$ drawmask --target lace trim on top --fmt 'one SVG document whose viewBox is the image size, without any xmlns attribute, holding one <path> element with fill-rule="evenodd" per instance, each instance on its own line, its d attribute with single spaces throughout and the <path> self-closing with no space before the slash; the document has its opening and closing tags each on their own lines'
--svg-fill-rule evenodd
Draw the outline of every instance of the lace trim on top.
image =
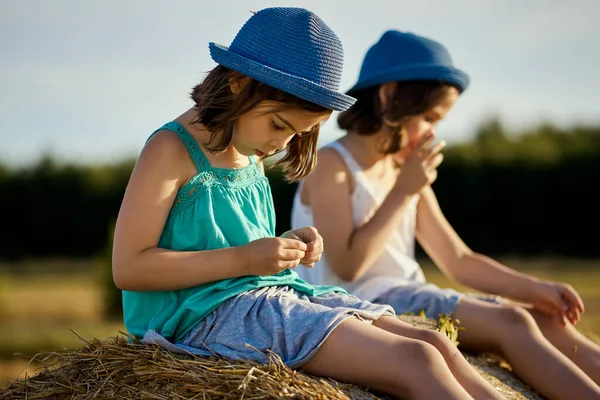
<svg viewBox="0 0 600 400">
<path fill-rule="evenodd" d="M 177 134 L 184 143 L 190 154 L 198 170 L 198 174 L 193 177 L 179 189 L 169 216 L 171 218 L 192 203 L 193 203 L 197 196 L 204 192 L 213 186 L 218 185 L 231 188 L 242 188 L 250 186 L 262 180 L 267 179 L 259 165 L 255 161 L 253 157 L 250 157 L 251 162 L 249 165 L 236 169 L 220 168 L 212 167 L 208 160 L 196 141 L 180 123 L 172 121 L 166 124 L 158 130 L 165 129 L 170 130 Z"/>
</svg>

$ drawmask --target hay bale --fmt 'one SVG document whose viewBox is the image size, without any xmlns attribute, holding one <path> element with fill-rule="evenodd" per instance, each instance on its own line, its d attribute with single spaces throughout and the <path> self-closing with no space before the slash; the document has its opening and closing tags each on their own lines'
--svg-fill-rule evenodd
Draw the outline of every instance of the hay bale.
<svg viewBox="0 0 600 400">
<path fill-rule="evenodd" d="M 111 337 L 103 341 L 97 339 L 86 341 L 83 348 L 65 352 L 40 354 L 35 359 L 42 360 L 52 359 L 52 363 L 34 376 L 11 382 L 5 391 L 0 392 L 0 399 L 75 399 L 79 400 L 96 398 L 115 399 L 187 399 L 191 398 L 214 399 L 277 399 L 284 398 L 307 399 L 377 399 L 378 397 L 355 386 L 310 376 L 290 369 L 283 364 L 277 355 L 269 353 L 270 362 L 264 366 L 251 362 L 234 362 L 214 357 L 189 356 L 170 353 L 155 345 L 143 345 L 136 341 L 129 342 L 126 335 Z"/>
<path fill-rule="evenodd" d="M 124 335 L 101 340 L 84 341 L 84 346 L 79 349 L 54 353 L 38 354 L 34 359 L 44 361 L 47 365 L 36 375 L 11 382 L 5 390 L 0 392 L 0 399 L 73 399 L 80 400 L 96 398 L 125 399 L 281 399 L 285 398 L 304 399 L 348 399 L 367 400 L 388 398 L 355 386 L 313 376 L 290 369 L 283 364 L 276 354 L 269 354 L 270 362 L 264 366 L 251 362 L 231 361 L 213 357 L 189 356 L 170 353 L 155 345 L 144 345 Z M 510 371 L 508 366 L 484 356 L 468 356 L 468 359 L 487 380 L 491 382 L 509 399 L 540 399 L 534 392 L 515 377 Z M 415 316 L 401 316 L 400 318 L 416 326 L 453 332 L 447 320 L 444 328 L 434 321 Z"/>
</svg>

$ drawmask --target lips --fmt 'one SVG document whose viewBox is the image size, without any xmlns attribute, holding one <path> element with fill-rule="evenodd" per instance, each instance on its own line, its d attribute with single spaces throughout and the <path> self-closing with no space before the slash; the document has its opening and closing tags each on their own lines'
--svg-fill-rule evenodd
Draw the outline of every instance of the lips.
<svg viewBox="0 0 600 400">
<path fill-rule="evenodd" d="M 257 149 L 256 148 L 255 153 L 258 157 L 264 157 L 266 154 L 261 151 Z"/>
</svg>

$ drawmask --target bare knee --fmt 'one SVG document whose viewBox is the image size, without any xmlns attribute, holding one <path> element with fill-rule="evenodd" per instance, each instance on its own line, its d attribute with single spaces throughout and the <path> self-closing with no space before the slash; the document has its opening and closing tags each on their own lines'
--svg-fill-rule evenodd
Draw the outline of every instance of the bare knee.
<svg viewBox="0 0 600 400">
<path fill-rule="evenodd" d="M 516 328 L 530 330 L 537 330 L 537 324 L 535 320 L 528 311 L 520 307 L 514 306 L 503 306 L 499 311 L 499 322 L 503 324 L 510 329 Z"/>
<path fill-rule="evenodd" d="M 391 385 L 397 390 L 408 394 L 418 390 L 440 374 L 440 371 L 447 369 L 447 364 L 439 351 L 431 344 L 422 340 L 415 340 L 408 343 L 405 342 L 397 346 L 398 354 L 397 359 L 399 364 L 398 373 L 394 375 L 394 380 L 387 383 Z"/>
<path fill-rule="evenodd" d="M 559 320 L 550 316 L 534 309 L 528 311 L 531 314 L 539 328 L 543 331 L 553 330 L 557 329 L 564 330 L 564 326 L 560 324 Z M 567 320 L 567 325 L 571 325 L 570 324 Z"/>
<path fill-rule="evenodd" d="M 439 350 L 431 343 L 421 340 L 417 340 L 402 344 L 402 350 L 401 348 L 402 357 L 406 357 L 413 366 L 422 370 L 431 370 L 440 364 L 445 362 Z"/>
<path fill-rule="evenodd" d="M 514 306 L 505 306 L 499 310 L 497 323 L 502 327 L 499 331 L 499 335 L 496 338 L 495 348 L 499 349 L 501 353 L 505 354 L 515 349 L 515 345 L 525 345 L 528 343 L 532 344 L 543 338 L 543 335 L 535 320 L 528 311 L 520 307 Z"/>
<path fill-rule="evenodd" d="M 445 335 L 437 331 L 423 329 L 418 332 L 415 336 L 416 339 L 421 340 L 428 343 L 432 345 L 439 350 L 457 350 L 456 345 Z"/>
</svg>

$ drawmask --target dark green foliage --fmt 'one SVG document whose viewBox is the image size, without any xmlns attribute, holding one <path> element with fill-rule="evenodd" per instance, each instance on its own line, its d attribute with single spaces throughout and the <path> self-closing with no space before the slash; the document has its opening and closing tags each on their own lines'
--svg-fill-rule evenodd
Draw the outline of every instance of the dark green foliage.
<svg viewBox="0 0 600 400">
<path fill-rule="evenodd" d="M 104 288 L 103 293 L 104 298 L 102 303 L 103 305 L 103 315 L 105 319 L 114 319 L 119 320 L 123 317 L 122 298 L 122 291 L 115 286 L 112 273 L 112 254 L 114 230 L 116 221 L 112 220 L 109 226 L 106 245 L 99 257 L 97 264 L 99 268 L 100 285 Z"/>
<path fill-rule="evenodd" d="M 471 248 L 488 254 L 535 255 L 561 255 L 573 257 L 600 257 L 600 247 L 595 242 L 595 231 L 600 222 L 596 192 L 600 176 L 600 127 L 575 127 L 567 131 L 548 125 L 517 134 L 507 132 L 497 120 L 492 120 L 482 126 L 472 142 L 447 147 L 434 189 L 447 218 Z M 17 260 L 28 257 L 91 257 L 106 252 L 111 223 L 115 220 L 133 165 L 131 160 L 109 166 L 78 166 L 60 165 L 47 156 L 35 166 L 13 170 L 0 162 L 0 208 L 3 217 L 0 232 L 0 259 Z M 278 235 L 289 228 L 289 215 L 296 184 L 287 184 L 277 170 L 268 170 L 276 206 Z"/>
</svg>

